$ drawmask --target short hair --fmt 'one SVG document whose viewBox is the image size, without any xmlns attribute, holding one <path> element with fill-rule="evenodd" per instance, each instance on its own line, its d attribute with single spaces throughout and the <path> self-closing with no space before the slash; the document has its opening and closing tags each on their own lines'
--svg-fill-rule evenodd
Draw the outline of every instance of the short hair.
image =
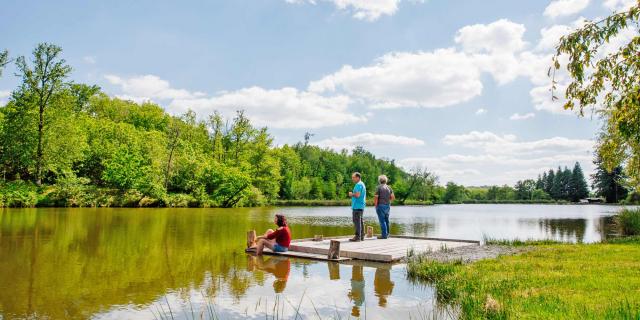
<svg viewBox="0 0 640 320">
<path fill-rule="evenodd" d="M 281 214 L 277 214 L 275 215 L 276 219 L 276 223 L 278 227 L 282 227 L 287 226 L 287 221 L 285 216 Z"/>
<path fill-rule="evenodd" d="M 361 178 L 361 174 L 359 172 L 355 172 L 351 175 L 358 177 L 360 180 Z"/>
<path fill-rule="evenodd" d="M 385 175 L 380 175 L 378 178 L 378 182 L 381 184 L 387 184 L 389 180 L 387 176 Z"/>
</svg>

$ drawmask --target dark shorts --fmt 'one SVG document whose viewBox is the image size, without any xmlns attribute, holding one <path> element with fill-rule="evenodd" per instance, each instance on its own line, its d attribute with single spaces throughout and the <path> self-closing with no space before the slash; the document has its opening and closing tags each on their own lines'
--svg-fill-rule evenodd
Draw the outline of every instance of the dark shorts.
<svg viewBox="0 0 640 320">
<path fill-rule="evenodd" d="M 274 243 L 273 251 L 276 252 L 286 252 L 288 251 L 288 247 L 285 247 L 280 245 L 276 243 L 275 245 Z"/>
</svg>

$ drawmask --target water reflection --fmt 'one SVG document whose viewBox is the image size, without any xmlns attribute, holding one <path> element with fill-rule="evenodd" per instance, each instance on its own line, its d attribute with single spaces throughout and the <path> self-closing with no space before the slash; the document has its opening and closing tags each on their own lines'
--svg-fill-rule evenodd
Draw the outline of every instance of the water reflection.
<svg viewBox="0 0 640 320">
<path fill-rule="evenodd" d="M 322 318 L 366 314 L 369 319 L 405 318 L 419 306 L 433 298 L 433 289 L 412 284 L 406 280 L 404 267 L 356 263 L 342 264 L 272 257 L 251 257 L 243 253 L 246 231 L 251 229 L 264 230 L 271 226 L 274 212 L 284 212 L 289 218 L 294 238 L 351 234 L 350 212 L 344 208 L 266 208 L 258 209 L 7 209 L 0 211 L 0 319 L 27 318 L 73 319 L 99 318 L 110 319 L 157 319 L 160 307 L 174 311 L 174 318 L 190 318 L 190 309 L 207 311 L 210 304 L 215 306 L 220 318 L 265 318 L 267 301 L 271 307 L 275 296 L 283 297 L 281 301 L 302 302 L 301 313 L 316 319 L 316 309 Z M 496 238 L 543 238 L 552 237 L 589 242 L 605 238 L 611 233 L 611 213 L 619 207 L 593 206 L 473 206 L 396 207 L 391 213 L 392 234 L 417 234 L 438 237 L 481 239 L 484 234 Z M 378 227 L 372 210 L 366 212 L 367 224 Z"/>
<path fill-rule="evenodd" d="M 291 269 L 291 263 L 289 258 L 274 256 L 269 257 L 248 255 L 248 265 L 247 270 L 251 272 L 258 270 L 266 272 L 273 275 L 276 278 L 273 282 L 274 293 L 282 293 L 286 287 L 286 285 Z"/>
</svg>

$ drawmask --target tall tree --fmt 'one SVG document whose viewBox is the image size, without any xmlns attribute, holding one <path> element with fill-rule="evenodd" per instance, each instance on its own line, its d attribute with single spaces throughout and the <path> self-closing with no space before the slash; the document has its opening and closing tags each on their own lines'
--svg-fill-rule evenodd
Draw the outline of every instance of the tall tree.
<svg viewBox="0 0 640 320">
<path fill-rule="evenodd" d="M 600 157 L 596 157 L 594 163 L 596 166 L 595 173 L 591 175 L 592 183 L 592 187 L 597 195 L 605 198 L 607 203 L 616 203 L 626 198 L 629 191 L 625 186 L 626 177 L 621 166 L 615 167 L 613 170 L 609 171 L 604 166 Z"/>
<path fill-rule="evenodd" d="M 546 177 L 544 184 L 544 188 L 543 189 L 547 194 L 552 195 L 553 184 L 555 179 L 555 174 L 553 170 L 551 169 L 550 169 L 545 177 Z"/>
<path fill-rule="evenodd" d="M 33 50 L 33 67 L 29 66 L 24 56 L 18 57 L 16 64 L 19 71 L 22 77 L 22 87 L 23 91 L 28 92 L 34 96 L 34 101 L 38 109 L 38 139 L 36 155 L 36 165 L 35 182 L 40 186 L 42 182 L 43 141 L 45 126 L 45 112 L 51 105 L 56 95 L 60 93 L 66 84 L 65 82 L 67 77 L 71 71 L 71 67 L 67 65 L 65 60 L 58 57 L 63 50 L 56 45 L 45 43 L 41 43 Z"/>
<path fill-rule="evenodd" d="M 598 139 L 597 152 L 605 169 L 609 172 L 623 164 L 629 177 L 629 182 L 635 187 L 640 187 L 640 81 L 640 33 L 638 27 L 640 20 L 640 1 L 636 1 L 626 12 L 615 13 L 601 20 L 587 23 L 572 33 L 561 38 L 552 61 L 553 65 L 549 71 L 552 76 L 552 89 L 557 90 L 559 85 L 567 88 L 564 93 L 566 100 L 564 109 L 576 109 L 582 117 L 586 108 L 595 107 L 595 111 L 602 119 L 604 124 L 603 129 Z M 568 58 L 566 65 L 570 82 L 557 84 L 556 70 L 562 69 L 564 58 Z M 628 41 L 617 47 L 611 40 L 622 32 L 629 30 L 633 32 Z"/>
<path fill-rule="evenodd" d="M 8 63 L 8 51 L 6 50 L 2 51 L 0 51 L 0 76 L 2 76 L 2 72 L 4 68 Z"/>
<path fill-rule="evenodd" d="M 569 196 L 571 201 L 576 202 L 589 196 L 588 184 L 584 176 L 583 171 L 579 163 L 576 162 L 572 171 L 570 180 L 569 185 Z"/>
</svg>

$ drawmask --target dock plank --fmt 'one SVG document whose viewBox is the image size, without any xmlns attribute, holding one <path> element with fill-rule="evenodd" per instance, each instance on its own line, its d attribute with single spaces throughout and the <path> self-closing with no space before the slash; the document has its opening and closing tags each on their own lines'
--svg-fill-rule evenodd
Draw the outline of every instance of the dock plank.
<svg viewBox="0 0 640 320">
<path fill-rule="evenodd" d="M 452 239 L 432 238 L 409 236 L 392 236 L 388 239 L 366 238 L 365 241 L 355 242 L 347 241 L 351 236 L 345 236 L 341 237 L 326 237 L 321 241 L 315 241 L 309 238 L 292 240 L 289 251 L 285 253 L 274 253 L 278 255 L 319 260 L 328 260 L 327 255 L 329 251 L 329 245 L 331 240 L 336 240 L 340 242 L 340 258 L 390 263 L 404 259 L 411 252 L 418 254 L 429 251 L 438 251 L 444 248 L 453 248 L 462 246 L 479 245 L 479 241 Z"/>
</svg>

